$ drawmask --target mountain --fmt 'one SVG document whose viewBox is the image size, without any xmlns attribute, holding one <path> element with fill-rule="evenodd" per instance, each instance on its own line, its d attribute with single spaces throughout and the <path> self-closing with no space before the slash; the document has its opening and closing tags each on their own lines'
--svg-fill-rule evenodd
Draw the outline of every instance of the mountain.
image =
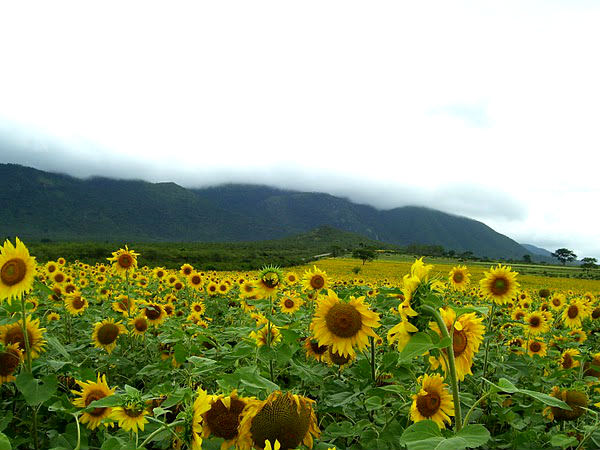
<svg viewBox="0 0 600 450">
<path fill-rule="evenodd" d="M 522 246 L 526 249 L 532 254 L 534 255 L 548 257 L 548 258 L 552 258 L 552 253 L 549 251 L 543 248 L 538 247 L 531 244 L 519 244 Z"/>
<path fill-rule="evenodd" d="M 144 181 L 118 180 L 99 177 L 80 179 L 12 164 L 0 164 L 0 235 L 31 239 L 157 242 L 164 241 L 182 241 L 231 242 L 275 239 L 306 232 L 325 225 L 398 246 L 417 244 L 439 245 L 459 252 L 471 251 L 476 255 L 494 258 L 521 258 L 529 252 L 516 242 L 478 221 L 426 208 L 410 206 L 383 211 L 324 193 L 289 191 L 266 186 L 233 184 L 201 189 L 187 189 L 173 183 L 149 183 Z"/>
</svg>

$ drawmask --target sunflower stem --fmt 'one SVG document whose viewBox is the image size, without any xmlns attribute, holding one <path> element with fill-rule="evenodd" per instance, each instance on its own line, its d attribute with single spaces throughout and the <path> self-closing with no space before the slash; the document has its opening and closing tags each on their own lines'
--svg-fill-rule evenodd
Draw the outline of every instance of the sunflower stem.
<svg viewBox="0 0 600 450">
<path fill-rule="evenodd" d="M 76 448 L 75 446 L 74 450 L 79 450 L 80 448 L 81 441 L 80 438 L 81 437 L 80 432 L 80 425 L 78 417 L 78 414 L 74 413 L 73 414 L 74 418 L 75 417 L 77 429 L 77 439 Z"/>
<path fill-rule="evenodd" d="M 141 448 L 145 448 L 146 444 L 152 440 L 152 438 L 161 432 L 165 430 L 169 430 L 173 427 L 184 423 L 186 421 L 182 420 L 180 420 L 167 424 L 163 422 L 163 426 L 159 428 L 152 433 L 144 440 L 140 446 Z"/>
<path fill-rule="evenodd" d="M 458 382 L 455 361 L 453 346 L 453 337 L 449 335 L 446 325 L 443 319 L 438 311 L 429 305 L 422 305 L 422 308 L 430 313 L 435 319 L 442 334 L 442 338 L 446 338 L 450 339 L 450 343 L 447 347 L 448 365 L 453 396 L 453 400 L 455 412 L 455 432 L 459 432 L 462 428 L 462 417 L 459 392 Z"/>
<path fill-rule="evenodd" d="M 491 391 L 488 391 L 488 392 L 479 398 L 472 406 L 467 413 L 465 417 L 463 422 L 465 426 L 469 424 L 469 420 L 471 415 L 476 407 L 485 399 L 491 394 Z"/>
<path fill-rule="evenodd" d="M 371 375 L 374 385 L 376 385 L 376 376 L 375 355 L 375 345 L 374 338 L 370 336 L 369 338 L 371 350 L 371 362 L 370 360 L 371 366 Z"/>
<path fill-rule="evenodd" d="M 272 295 L 269 295 L 269 308 L 268 321 L 267 344 L 270 350 L 271 349 L 272 339 L 272 330 L 271 326 L 272 322 L 272 318 L 273 300 Z M 269 356 L 269 365 L 270 381 L 274 383 L 274 368 L 272 356 Z M 271 355 L 271 352 L 268 353 Z"/>
<path fill-rule="evenodd" d="M 488 322 L 486 332 L 487 341 L 486 342 L 484 359 L 482 380 L 481 389 L 483 391 L 485 386 L 485 382 L 484 380 L 487 376 L 488 357 L 489 353 L 489 347 L 491 339 L 491 335 L 490 334 L 494 317 L 495 311 L 495 303 L 492 303 L 492 305 Z"/>
<path fill-rule="evenodd" d="M 26 299 L 24 295 L 21 300 L 21 305 L 22 327 L 24 341 L 26 353 L 27 370 L 30 374 L 32 371 L 32 366 L 29 339 L 26 320 Z"/>
</svg>

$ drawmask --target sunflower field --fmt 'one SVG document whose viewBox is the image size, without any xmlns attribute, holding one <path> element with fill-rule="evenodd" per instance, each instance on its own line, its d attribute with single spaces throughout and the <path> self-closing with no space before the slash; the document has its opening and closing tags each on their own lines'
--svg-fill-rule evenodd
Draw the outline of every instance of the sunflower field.
<svg viewBox="0 0 600 450">
<path fill-rule="evenodd" d="M 437 268 L 419 258 L 411 264 L 387 262 L 367 264 L 360 275 L 351 269 L 355 262 L 336 259 L 324 260 L 311 267 L 280 268 L 268 265 L 258 272 L 203 272 L 186 263 L 178 270 L 155 267 L 138 267 L 136 251 L 125 246 L 93 265 L 61 259 L 41 264 L 19 239 L 4 242 L 0 255 L 0 449 L 108 450 L 129 449 L 318 449 L 412 450 L 513 449 L 600 449 L 600 281 L 525 278 L 508 266 L 496 265 L 485 270 L 463 266 Z"/>
</svg>

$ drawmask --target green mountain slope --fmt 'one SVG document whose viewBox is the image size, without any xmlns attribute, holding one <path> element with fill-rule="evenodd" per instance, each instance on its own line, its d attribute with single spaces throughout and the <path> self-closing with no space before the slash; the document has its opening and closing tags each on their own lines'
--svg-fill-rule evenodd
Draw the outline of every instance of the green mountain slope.
<svg viewBox="0 0 600 450">
<path fill-rule="evenodd" d="M 153 183 L 102 178 L 79 179 L 11 164 L 0 164 L 0 235 L 21 237 L 31 239 L 116 241 L 194 241 L 217 242 L 254 241 L 280 238 L 306 232 L 322 226 L 328 226 L 394 245 L 425 244 L 438 245 L 461 252 L 470 251 L 479 256 L 510 258 L 520 258 L 529 252 L 513 240 L 494 231 L 483 223 L 421 207 L 405 207 L 382 211 L 366 205 L 358 205 L 346 199 L 322 193 L 298 192 L 253 185 L 230 185 L 201 189 L 186 189 L 173 183 Z"/>
</svg>

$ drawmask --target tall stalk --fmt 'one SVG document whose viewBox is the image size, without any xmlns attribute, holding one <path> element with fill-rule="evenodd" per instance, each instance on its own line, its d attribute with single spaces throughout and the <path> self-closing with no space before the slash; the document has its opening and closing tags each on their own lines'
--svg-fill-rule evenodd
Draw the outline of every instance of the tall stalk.
<svg viewBox="0 0 600 450">
<path fill-rule="evenodd" d="M 23 333 L 26 355 L 26 369 L 27 373 L 32 374 L 32 367 L 31 352 L 27 327 L 26 304 L 26 297 L 24 294 L 21 299 L 22 334 Z M 32 411 L 32 430 L 34 441 L 34 446 L 36 450 L 38 450 L 39 446 L 37 426 L 37 408 L 33 406 Z"/>
<path fill-rule="evenodd" d="M 485 386 L 485 382 L 484 380 L 487 376 L 488 357 L 489 353 L 489 347 L 491 339 L 490 333 L 492 328 L 492 324 L 494 319 L 495 309 L 495 303 L 492 303 L 491 311 L 488 322 L 486 332 L 487 342 L 486 340 L 485 350 L 483 370 L 481 390 L 483 391 Z"/>
<path fill-rule="evenodd" d="M 442 334 L 442 338 L 450 338 L 450 344 L 446 347 L 446 351 L 448 359 L 448 365 L 452 390 L 455 413 L 455 432 L 459 432 L 462 428 L 462 414 L 461 409 L 457 374 L 453 346 L 453 337 L 449 334 L 443 319 L 437 310 L 427 305 L 423 305 L 422 308 L 430 313 L 435 319 Z"/>
</svg>

